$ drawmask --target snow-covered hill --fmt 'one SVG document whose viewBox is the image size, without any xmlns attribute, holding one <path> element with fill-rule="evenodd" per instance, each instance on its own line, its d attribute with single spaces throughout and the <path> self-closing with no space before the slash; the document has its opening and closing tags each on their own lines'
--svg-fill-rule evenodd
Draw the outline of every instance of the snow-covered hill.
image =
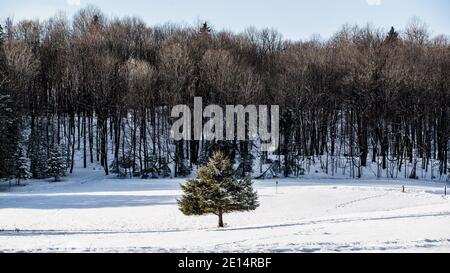
<svg viewBox="0 0 450 273">
<path fill-rule="evenodd" d="M 48 252 L 239 252 L 382 252 L 402 252 L 419 251 L 450 252 L 450 200 L 443 196 L 444 184 L 435 182 L 319 179 L 315 180 L 283 179 L 276 190 L 275 180 L 257 181 L 256 186 L 259 192 L 261 205 L 255 212 L 229 214 L 225 215 L 226 229 L 216 229 L 217 220 L 215 216 L 188 217 L 179 212 L 176 201 L 180 193 L 179 185 L 183 180 L 172 179 L 162 180 L 125 180 L 104 177 L 102 172 L 91 170 L 73 177 L 68 177 L 62 183 L 30 182 L 28 186 L 10 189 L 4 185 L 0 186 L 0 251 L 13 252 L 25 251 Z M 402 193 L 402 185 L 406 185 L 406 192 Z"/>
</svg>

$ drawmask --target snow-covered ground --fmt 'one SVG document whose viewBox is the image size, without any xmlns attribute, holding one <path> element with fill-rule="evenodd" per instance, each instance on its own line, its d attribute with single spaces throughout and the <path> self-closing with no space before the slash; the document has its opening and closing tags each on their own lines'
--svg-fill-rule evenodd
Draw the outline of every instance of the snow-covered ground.
<svg viewBox="0 0 450 273">
<path fill-rule="evenodd" d="M 162 180 L 119 179 L 111 177 L 104 177 L 102 171 L 77 169 L 77 176 L 70 176 L 60 183 L 30 181 L 28 186 L 9 189 L 6 185 L 0 185 L 0 252 L 34 251 L 39 252 L 352 252 L 450 252 L 450 199 L 443 196 L 444 183 L 409 181 L 325 179 L 282 179 L 277 191 L 274 180 L 257 181 L 255 185 L 259 193 L 261 206 L 255 212 L 225 214 L 226 229 L 216 229 L 217 220 L 215 216 L 186 217 L 177 208 L 176 199 L 180 194 L 179 185 L 183 180 L 172 179 Z M 406 193 L 402 193 L 402 185 L 406 185 Z"/>
</svg>

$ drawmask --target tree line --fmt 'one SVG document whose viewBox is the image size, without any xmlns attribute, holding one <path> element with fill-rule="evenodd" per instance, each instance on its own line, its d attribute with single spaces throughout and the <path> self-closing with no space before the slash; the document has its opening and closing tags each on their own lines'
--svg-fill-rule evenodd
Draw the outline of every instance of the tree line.
<svg viewBox="0 0 450 273">
<path fill-rule="evenodd" d="M 378 177 L 439 178 L 448 173 L 450 125 L 450 50 L 448 38 L 444 35 L 432 36 L 424 23 L 414 18 L 402 32 L 392 28 L 388 31 L 370 26 L 345 25 L 327 40 L 315 37 L 304 41 L 287 41 L 275 30 L 250 28 L 241 33 L 214 30 L 206 23 L 195 26 L 168 24 L 148 27 L 139 17 L 108 18 L 97 8 L 91 6 L 78 11 L 71 20 L 59 14 L 45 21 L 24 20 L 16 22 L 7 17 L 0 28 L 0 177 L 49 177 L 49 164 L 59 177 L 63 172 L 57 166 L 63 164 L 68 172 L 73 172 L 76 163 L 87 169 L 89 163 L 100 163 L 106 175 L 139 176 L 144 178 L 172 176 L 183 177 L 204 164 L 214 151 L 221 150 L 238 166 L 238 173 L 244 177 L 253 172 L 255 177 L 280 176 L 297 176 L 320 171 L 328 174 L 361 177 L 371 172 Z M 172 120 L 170 110 L 172 106 L 180 104 L 192 105 L 194 96 L 202 97 L 205 104 L 230 105 L 280 105 L 280 148 L 274 153 L 258 152 L 258 141 L 173 141 L 170 136 Z"/>
</svg>

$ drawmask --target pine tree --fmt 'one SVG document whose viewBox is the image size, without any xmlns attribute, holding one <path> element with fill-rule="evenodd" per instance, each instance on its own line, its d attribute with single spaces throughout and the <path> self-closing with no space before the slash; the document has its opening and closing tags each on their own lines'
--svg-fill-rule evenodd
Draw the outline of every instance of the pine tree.
<svg viewBox="0 0 450 273">
<path fill-rule="evenodd" d="M 14 177 L 14 170 L 15 160 L 14 155 L 16 151 L 17 145 L 18 126 L 17 119 L 17 113 L 15 107 L 15 102 L 13 98 L 11 90 L 9 89 L 8 74 L 8 67 L 4 47 L 4 35 L 2 26 L 0 24 L 0 178 L 10 178 Z"/>
<path fill-rule="evenodd" d="M 17 185 L 20 185 L 20 180 L 25 179 L 31 178 L 30 167 L 30 160 L 26 157 L 24 151 L 20 146 L 19 144 L 17 151 L 15 155 L 15 177 L 17 180 Z"/>
<path fill-rule="evenodd" d="M 47 170 L 47 174 L 52 177 L 53 177 L 55 182 L 59 181 L 60 177 L 65 175 L 66 169 L 65 159 L 64 158 L 58 146 L 55 145 L 55 146 L 51 148 L 49 156 L 47 163 L 48 165 Z"/>
<path fill-rule="evenodd" d="M 0 77 L 0 178 L 9 178 L 14 177 L 15 156 L 14 156 L 17 149 L 18 138 L 19 132 L 19 128 L 17 120 L 17 114 L 14 101 L 12 97 L 7 90 L 3 87 L 2 82 L 2 77 Z"/>
<path fill-rule="evenodd" d="M 247 211 L 254 210 L 259 206 L 257 193 L 253 188 L 253 183 L 249 177 L 239 181 L 235 178 L 235 172 L 232 167 L 230 160 L 226 158 L 222 152 L 215 152 L 206 166 L 198 170 L 199 179 L 189 180 L 186 184 L 181 186 L 183 191 L 183 195 L 178 201 L 180 210 L 186 215 L 195 215 L 214 214 L 218 216 L 219 220 L 218 227 L 224 227 L 223 218 L 223 214 L 235 211 Z"/>
<path fill-rule="evenodd" d="M 390 45 L 395 44 L 398 40 L 399 35 L 397 31 L 396 31 L 394 27 L 391 27 L 390 31 L 389 31 L 385 40 L 385 44 L 386 43 Z"/>
<path fill-rule="evenodd" d="M 211 32 L 211 28 L 209 27 L 207 22 L 204 22 L 202 25 L 201 29 L 200 27 L 200 33 L 205 34 L 207 34 Z"/>
</svg>

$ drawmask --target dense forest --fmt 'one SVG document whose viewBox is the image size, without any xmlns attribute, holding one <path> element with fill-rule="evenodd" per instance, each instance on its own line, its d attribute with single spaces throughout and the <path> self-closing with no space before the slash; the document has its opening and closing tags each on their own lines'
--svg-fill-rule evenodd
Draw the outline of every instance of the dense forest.
<svg viewBox="0 0 450 273">
<path fill-rule="evenodd" d="M 345 25 L 328 39 L 314 38 L 304 41 L 287 41 L 275 30 L 250 28 L 242 33 L 215 30 L 207 23 L 191 26 L 168 24 L 148 27 L 140 18 L 108 18 L 93 6 L 79 10 L 71 20 L 60 14 L 45 21 L 27 20 L 16 22 L 8 18 L 0 25 L 0 177 L 22 179 L 56 177 L 74 171 L 74 165 L 79 164 L 86 168 L 93 163 L 101 165 L 106 175 L 137 176 L 144 178 L 187 176 L 205 163 L 213 151 L 222 150 L 236 164 L 239 174 L 261 178 L 271 176 L 299 176 L 315 172 L 359 178 L 369 174 L 391 178 L 443 178 L 448 173 L 450 125 L 450 46 L 447 36 L 432 36 L 424 23 L 417 19 L 411 21 L 403 30 Z M 203 104 L 232 105 L 280 105 L 280 148 L 273 153 L 259 152 L 257 141 L 175 141 L 169 136 L 173 120 L 170 116 L 171 107 L 178 104 L 192 105 L 194 96 L 203 97 Z"/>
</svg>

